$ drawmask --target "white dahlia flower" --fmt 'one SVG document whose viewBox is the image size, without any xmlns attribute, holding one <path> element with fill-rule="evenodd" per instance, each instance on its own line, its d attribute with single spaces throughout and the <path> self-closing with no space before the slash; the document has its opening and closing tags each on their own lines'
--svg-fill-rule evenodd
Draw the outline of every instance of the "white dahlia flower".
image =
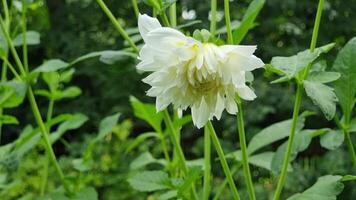
<svg viewBox="0 0 356 200">
<path fill-rule="evenodd" d="M 190 107 L 194 125 L 199 128 L 203 127 L 206 123 L 214 117 L 219 120 L 225 108 L 229 114 L 236 114 L 238 111 L 235 99 L 236 95 L 245 100 L 252 100 L 256 98 L 255 94 L 245 83 L 245 72 L 263 67 L 264 63 L 253 54 L 257 46 L 229 45 L 217 46 L 211 43 L 203 43 L 185 35 L 175 29 L 166 27 L 162 27 L 157 19 L 144 15 L 140 15 L 138 21 L 138 27 L 145 44 L 138 55 L 141 62 L 137 65 L 137 69 L 146 72 L 152 72 L 143 81 L 152 87 L 147 91 L 147 96 L 156 97 L 156 107 L 157 111 L 163 110 L 170 104 L 184 110 Z"/>
</svg>

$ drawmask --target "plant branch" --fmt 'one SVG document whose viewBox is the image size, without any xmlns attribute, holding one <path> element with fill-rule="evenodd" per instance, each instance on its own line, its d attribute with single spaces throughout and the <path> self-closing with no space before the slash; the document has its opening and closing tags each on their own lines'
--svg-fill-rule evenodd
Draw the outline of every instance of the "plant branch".
<svg viewBox="0 0 356 200">
<path fill-rule="evenodd" d="M 227 162 L 222 148 L 216 133 L 212 124 L 209 120 L 206 126 L 207 126 L 208 129 L 212 140 L 219 157 L 220 161 L 222 167 L 231 189 L 233 196 L 234 200 L 240 200 L 239 194 L 235 184 L 229 167 Z"/>
</svg>

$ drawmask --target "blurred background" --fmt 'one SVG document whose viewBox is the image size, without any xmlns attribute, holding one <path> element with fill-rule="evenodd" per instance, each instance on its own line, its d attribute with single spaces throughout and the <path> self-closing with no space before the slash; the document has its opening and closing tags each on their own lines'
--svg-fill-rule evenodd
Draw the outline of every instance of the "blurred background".
<svg viewBox="0 0 356 200">
<path fill-rule="evenodd" d="M 90 122 L 78 129 L 63 136 L 71 145 L 65 148 L 64 143 L 56 143 L 54 147 L 57 155 L 62 155 L 61 162 L 66 163 L 66 157 L 75 157 L 95 132 L 101 119 L 112 113 L 121 112 L 125 120 L 122 125 L 129 132 L 129 138 L 133 138 L 144 132 L 152 130 L 147 124 L 135 118 L 129 100 L 131 95 L 144 102 L 154 103 L 154 99 L 145 96 L 145 92 L 149 87 L 140 81 L 146 74 L 140 74 L 135 70 L 136 60 L 128 58 L 110 65 L 104 64 L 94 59 L 79 63 L 75 66 L 76 70 L 72 83 L 82 88 L 82 95 L 73 100 L 63 101 L 56 105 L 55 114 L 79 112 L 88 116 Z M 35 0 L 28 12 L 28 29 L 41 32 L 41 44 L 29 48 L 30 67 L 35 68 L 45 60 L 51 58 L 58 58 L 69 61 L 90 52 L 102 50 L 118 50 L 128 47 L 94 0 Z M 309 47 L 317 4 L 317 1 L 303 0 L 268 0 L 256 20 L 256 25 L 241 43 L 258 45 L 257 56 L 268 64 L 273 56 L 289 56 Z M 279 121 L 291 118 L 293 106 L 294 88 L 292 84 L 269 84 L 277 77 L 263 70 L 257 70 L 253 85 L 258 97 L 256 101 L 245 103 L 245 120 L 248 139 L 264 127 Z M 295 171 L 288 177 L 286 187 L 286 196 L 303 190 L 315 181 L 317 177 L 326 174 L 350 174 L 352 166 L 345 147 L 330 152 L 321 148 L 318 141 L 313 141 L 309 148 L 297 157 Z M 128 170 L 128 163 L 143 151 L 150 149 L 155 152 L 153 142 L 147 141 L 145 145 L 141 145 L 138 152 L 122 156 L 113 154 L 119 146 L 98 145 L 98 157 L 102 170 L 100 176 L 93 173 L 91 180 L 102 199 L 145 199 L 144 194 L 135 192 L 123 181 L 119 184 L 117 180 L 123 180 Z M 335 42 L 337 47 L 323 57 L 330 68 L 341 47 L 356 34 L 356 0 L 326 0 L 324 9 L 317 46 Z M 183 30 L 188 34 L 197 29 L 209 29 L 209 16 L 210 4 L 208 0 L 178 0 L 178 24 L 195 23 Z M 202 130 L 198 130 L 189 125 L 182 130 L 182 145 L 189 160 L 203 156 Z M 138 25 L 130 0 L 106 0 L 107 5 L 123 26 L 129 31 Z M 225 151 L 230 152 L 235 150 L 238 139 L 235 128 L 235 118 L 224 113 L 223 120 L 215 123 Z M 306 97 L 302 109 L 320 113 L 306 120 L 306 128 L 334 127 L 334 123 L 327 121 L 317 108 Z M 257 190 L 267 198 L 275 180 L 267 171 L 255 168 L 253 175 L 258 184 Z M 250 2 L 249 0 L 231 0 L 231 16 L 233 20 L 241 20 Z M 11 142 L 19 136 L 22 126 L 7 126 L 2 135 L 2 145 Z M 20 108 L 10 111 L 22 122 L 34 122 L 29 105 L 26 104 Z M 356 199 L 355 184 L 348 183 L 340 199 Z M 223 1 L 218 1 L 218 29 L 224 25 Z M 19 193 L 25 193 L 32 187 L 30 176 L 26 176 L 26 181 Z M 151 9 L 141 1 L 138 1 L 141 13 L 151 14 Z M 44 109 L 48 106 L 45 99 L 38 98 L 40 107 Z M 217 164 L 215 172 L 223 176 Z M 274 150 L 279 144 L 269 147 Z"/>
</svg>

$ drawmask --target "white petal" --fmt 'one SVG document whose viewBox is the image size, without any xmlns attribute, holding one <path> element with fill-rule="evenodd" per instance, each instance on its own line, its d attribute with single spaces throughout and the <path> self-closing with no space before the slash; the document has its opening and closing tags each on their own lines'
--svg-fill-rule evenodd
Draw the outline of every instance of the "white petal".
<svg viewBox="0 0 356 200">
<path fill-rule="evenodd" d="M 165 97 L 165 95 L 161 95 L 163 96 L 158 96 L 156 99 L 156 108 L 157 112 L 164 110 L 170 103 L 170 102 L 169 98 Z"/>
<path fill-rule="evenodd" d="M 245 87 L 238 88 L 238 94 L 242 99 L 251 101 L 252 100 L 253 100 L 257 97 L 253 90 L 248 87 L 249 86 L 243 86 Z"/>
<path fill-rule="evenodd" d="M 141 35 L 144 40 L 145 41 L 146 41 L 146 37 L 149 32 L 155 29 L 162 27 L 158 20 L 155 18 L 153 18 L 145 14 L 141 15 L 142 14 L 139 14 L 138 21 L 138 25 L 139 31 Z"/>
<path fill-rule="evenodd" d="M 251 71 L 255 69 L 260 68 L 264 66 L 264 64 L 261 59 L 260 59 L 255 56 L 247 56 L 242 54 L 236 53 L 230 53 L 227 61 L 225 64 L 230 70 L 234 71 L 238 70 L 247 71 Z"/>
<path fill-rule="evenodd" d="M 225 99 L 225 106 L 228 113 L 235 115 L 238 111 L 238 110 L 234 97 L 227 96 Z"/>
<path fill-rule="evenodd" d="M 209 114 L 210 116 L 209 109 L 209 108 L 204 98 L 205 97 L 203 97 L 199 105 L 193 105 L 191 109 L 193 122 L 196 127 L 200 129 L 201 128 L 206 124 L 209 119 Z"/>
<path fill-rule="evenodd" d="M 169 52 L 173 53 L 171 49 L 182 47 L 188 43 L 187 38 L 185 35 L 178 31 L 172 28 L 162 27 L 149 32 L 147 35 L 145 43 L 158 51 L 165 53 Z"/>
<path fill-rule="evenodd" d="M 248 56 L 253 55 L 253 54 L 257 48 L 257 46 L 255 45 L 224 45 L 219 48 L 225 53 L 235 52 L 243 55 Z"/>
<path fill-rule="evenodd" d="M 220 94 L 217 95 L 217 96 L 214 115 L 218 120 L 222 117 L 221 116 L 223 111 L 225 107 L 224 103 L 224 99 L 222 98 Z"/>
</svg>

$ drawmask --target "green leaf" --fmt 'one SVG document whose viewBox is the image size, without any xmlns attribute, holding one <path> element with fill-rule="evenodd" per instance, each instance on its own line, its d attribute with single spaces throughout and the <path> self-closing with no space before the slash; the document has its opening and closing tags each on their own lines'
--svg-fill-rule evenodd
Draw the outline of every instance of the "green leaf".
<svg viewBox="0 0 356 200">
<path fill-rule="evenodd" d="M 265 0 L 253 0 L 250 4 L 239 26 L 233 33 L 234 42 L 235 44 L 239 44 L 245 36 L 250 29 L 254 26 L 254 22 L 259 13 L 263 7 L 265 3 Z"/>
<path fill-rule="evenodd" d="M 34 70 L 33 72 L 35 73 L 38 72 L 52 72 L 69 67 L 69 63 L 63 61 L 59 59 L 52 59 L 45 62 Z"/>
<path fill-rule="evenodd" d="M 178 191 L 178 196 L 179 196 L 183 197 L 185 194 L 198 179 L 201 178 L 202 174 L 203 171 L 202 171 L 201 167 L 194 167 L 190 169 L 182 185 L 179 186 Z"/>
<path fill-rule="evenodd" d="M 156 131 L 160 132 L 161 130 L 161 124 L 163 119 L 163 115 L 161 112 L 157 113 L 156 110 L 155 106 L 151 104 L 145 104 L 140 101 L 134 97 L 132 95 L 130 98 L 131 106 L 133 107 L 135 116 L 145 121 L 151 125 Z"/>
<path fill-rule="evenodd" d="M 322 135 L 320 139 L 320 142 L 321 146 L 325 148 L 330 150 L 334 150 L 341 146 L 343 144 L 344 140 L 344 134 L 340 131 L 333 130 L 329 130 L 327 133 Z"/>
<path fill-rule="evenodd" d="M 50 91 L 54 92 L 58 87 L 60 82 L 60 75 L 59 73 L 54 71 L 55 72 L 46 72 L 42 74 L 43 79 L 46 83 Z"/>
<path fill-rule="evenodd" d="M 52 97 L 52 95 L 48 90 L 40 89 L 39 90 L 35 90 L 34 92 L 36 95 L 45 97 L 49 99 L 53 98 Z"/>
<path fill-rule="evenodd" d="M 310 97 L 314 104 L 318 106 L 324 114 L 326 118 L 326 119 L 330 120 L 334 117 L 336 110 L 336 106 L 337 98 L 334 92 L 334 89 L 328 86 L 318 82 L 304 81 L 304 86 L 307 96 Z"/>
<path fill-rule="evenodd" d="M 272 160 L 275 154 L 275 152 L 264 152 L 262 153 L 250 156 L 248 162 L 249 160 L 249 164 L 259 167 L 269 170 L 271 170 L 271 166 Z M 242 155 L 241 150 L 239 150 L 234 152 L 233 152 L 226 155 L 227 158 L 233 158 L 238 161 L 242 161 Z M 290 170 L 291 172 L 292 168 L 289 164 L 288 169 L 289 172 Z"/>
<path fill-rule="evenodd" d="M 12 81 L 4 82 L 0 83 L 0 107 L 3 108 L 11 108 L 16 107 L 19 105 L 23 102 L 26 95 L 27 89 L 27 85 L 26 83 L 21 81 L 14 80 Z"/>
<path fill-rule="evenodd" d="M 63 134 L 70 130 L 74 130 L 82 126 L 88 119 L 88 117 L 82 114 L 74 114 L 76 115 L 72 115 L 69 119 L 67 119 L 62 123 L 58 126 L 57 130 L 51 134 L 50 135 L 50 140 L 52 144 L 56 142 L 57 140 L 61 138 Z"/>
<path fill-rule="evenodd" d="M 69 64 L 73 65 L 79 62 L 96 57 L 100 57 L 99 60 L 104 63 L 110 65 L 121 60 L 126 57 L 136 58 L 137 56 L 136 54 L 128 52 L 122 51 L 106 50 L 104 51 L 92 52 L 82 56 L 76 59 Z"/>
<path fill-rule="evenodd" d="M 248 153 L 251 154 L 264 147 L 274 142 L 282 139 L 288 136 L 289 137 L 292 120 L 287 120 L 285 121 L 279 122 L 272 125 L 262 130 L 254 136 L 251 140 L 248 145 Z M 297 132 L 303 128 L 304 126 L 304 122 L 305 118 L 303 117 L 299 117 L 300 120 L 298 121 L 297 128 Z"/>
<path fill-rule="evenodd" d="M 129 184 L 135 189 L 139 191 L 151 192 L 154 191 L 167 189 L 171 189 L 172 187 L 168 174 L 162 171 L 144 171 L 139 173 L 128 179 Z"/>
<path fill-rule="evenodd" d="M 98 195 L 96 191 L 93 187 L 85 187 L 86 188 L 82 188 L 80 191 L 75 194 L 73 198 L 70 199 L 74 200 L 98 200 Z"/>
<path fill-rule="evenodd" d="M 325 53 L 332 49 L 334 45 L 336 44 L 332 43 L 327 45 L 320 47 L 316 49 L 312 52 L 309 51 L 311 50 L 307 50 L 300 52 L 296 55 L 288 57 L 273 57 L 271 63 L 271 65 L 284 73 L 287 77 L 292 78 L 295 76 L 302 70 L 317 59 L 320 55 L 321 53 Z"/>
<path fill-rule="evenodd" d="M 93 166 L 94 162 L 93 160 L 89 159 L 77 158 L 79 159 L 76 159 L 72 160 L 72 162 L 73 168 L 81 172 L 85 172 L 91 170 Z"/>
<path fill-rule="evenodd" d="M 138 146 L 147 139 L 150 138 L 159 138 L 158 134 L 155 132 L 146 132 L 148 133 L 143 133 L 141 134 L 137 137 L 131 142 L 130 143 L 127 148 L 125 152 L 125 153 L 129 153 L 130 152 Z"/>
<path fill-rule="evenodd" d="M 289 162 L 291 162 L 297 157 L 298 153 L 304 151 L 310 144 L 313 136 L 314 130 L 304 130 L 299 132 L 296 132 L 294 143 L 292 149 L 291 156 Z M 278 148 L 276 152 L 273 157 L 271 164 L 271 169 L 274 174 L 278 174 L 280 171 L 282 167 L 285 154 L 287 150 L 287 148 L 288 140 L 278 147 Z"/>
<path fill-rule="evenodd" d="M 151 164 L 164 164 L 166 163 L 161 161 L 163 160 L 158 160 L 154 158 L 150 152 L 145 152 L 143 153 L 132 161 L 130 164 L 130 169 L 134 170 L 145 167 L 146 165 Z"/>
<path fill-rule="evenodd" d="M 74 98 L 80 95 L 82 92 L 80 88 L 75 86 L 70 86 L 72 87 L 69 87 L 62 91 L 56 91 L 54 94 L 54 99 L 57 100 L 63 99 L 66 98 Z"/>
<path fill-rule="evenodd" d="M 309 81 L 323 83 L 327 83 L 335 81 L 340 78 L 341 74 L 336 72 L 332 72 L 318 71 L 312 71 L 308 76 L 307 80 Z"/>
<path fill-rule="evenodd" d="M 356 61 L 355 57 L 356 53 L 356 36 L 348 42 L 338 54 L 336 59 L 333 65 L 333 70 L 340 73 L 341 76 L 334 84 L 335 93 L 339 100 L 339 102 L 346 118 L 346 119 L 350 119 L 351 112 L 355 104 L 356 87 Z"/>
<path fill-rule="evenodd" d="M 60 80 L 58 81 L 65 83 L 69 83 L 71 81 L 72 77 L 75 72 L 75 69 L 73 68 L 71 68 L 67 70 L 60 73 Z"/>
<path fill-rule="evenodd" d="M 19 123 L 19 122 L 16 117 L 9 115 L 0 115 L 0 123 L 3 124 L 14 124 L 18 125 Z"/>
<path fill-rule="evenodd" d="M 99 128 L 99 132 L 97 137 L 94 139 L 98 140 L 96 141 L 104 139 L 109 133 L 111 133 L 114 127 L 118 122 L 119 116 L 120 118 L 121 113 L 117 113 L 117 114 L 112 115 L 105 118 L 100 122 Z"/>
<path fill-rule="evenodd" d="M 356 132 L 356 118 L 353 118 L 350 123 L 349 131 L 352 132 Z"/>
<path fill-rule="evenodd" d="M 288 198 L 287 200 L 311 200 L 309 199 L 318 200 L 335 200 L 337 199 L 337 195 L 341 193 L 344 187 L 344 186 L 340 181 L 342 177 L 341 176 L 327 175 L 325 176 L 319 177 L 316 183 L 308 189 L 301 193 L 298 193 Z"/>
<path fill-rule="evenodd" d="M 343 176 L 344 177 L 340 180 L 344 182 L 347 181 L 356 181 L 356 176 L 354 175 L 347 175 Z"/>
<path fill-rule="evenodd" d="M 165 200 L 174 199 L 172 198 L 177 199 L 174 197 L 177 197 L 178 193 L 176 190 L 171 190 L 162 194 L 158 197 L 158 200 Z"/>
<path fill-rule="evenodd" d="M 27 31 L 26 34 L 26 41 L 27 45 L 36 45 L 40 43 L 40 34 L 38 32 L 34 31 Z M 14 47 L 15 46 L 19 46 L 23 45 L 23 33 L 18 34 L 13 40 Z"/>
</svg>

